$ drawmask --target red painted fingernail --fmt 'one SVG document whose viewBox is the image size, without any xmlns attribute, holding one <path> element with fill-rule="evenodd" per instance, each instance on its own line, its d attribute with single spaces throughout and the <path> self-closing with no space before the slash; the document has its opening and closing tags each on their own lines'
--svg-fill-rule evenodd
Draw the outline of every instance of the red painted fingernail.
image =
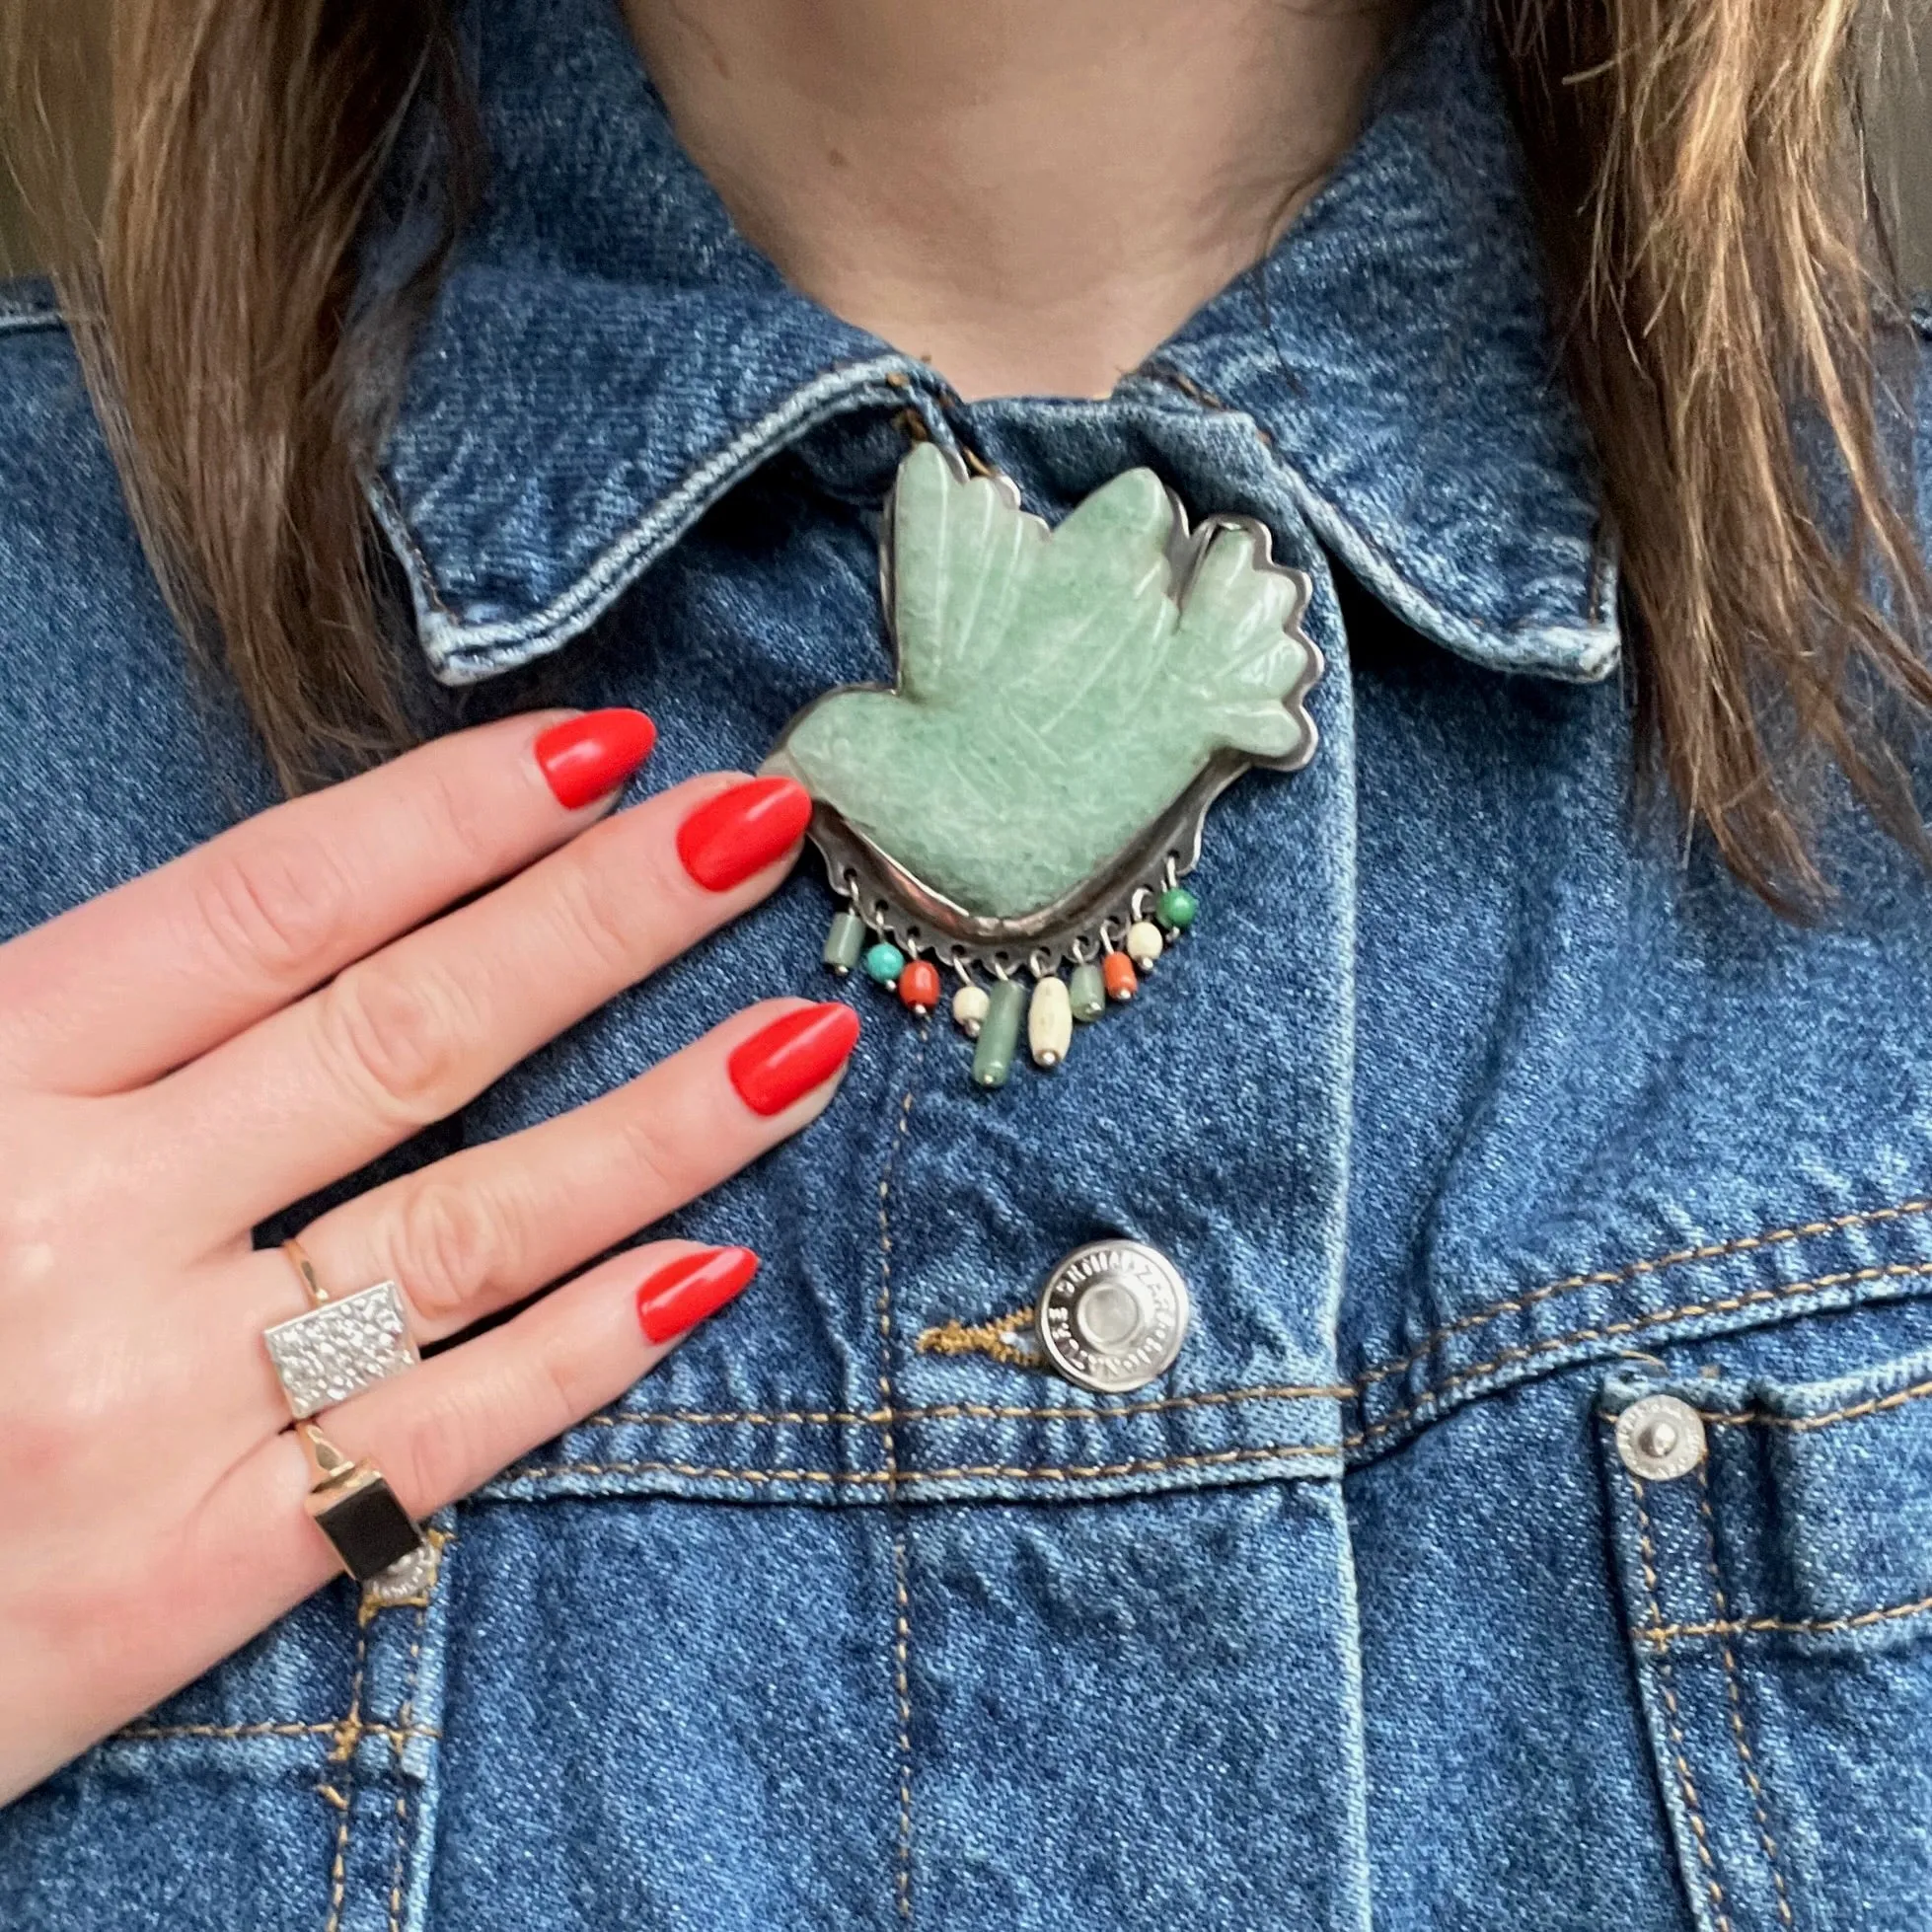
<svg viewBox="0 0 1932 1932">
<path fill-rule="evenodd" d="M 653 721 L 643 712 L 627 708 L 611 708 L 590 712 L 550 727 L 535 741 L 535 756 L 554 794 L 566 810 L 577 810 L 621 785 L 650 756 L 656 733 Z"/>
<path fill-rule="evenodd" d="M 801 838 L 812 814 L 812 799 L 804 787 L 789 778 L 773 777 L 745 781 L 711 797 L 691 813 L 678 828 L 676 846 L 687 871 L 702 886 L 712 891 L 728 890 L 779 858 Z"/>
<path fill-rule="evenodd" d="M 787 1013 L 739 1044 L 727 1060 L 729 1078 L 744 1102 L 762 1116 L 775 1115 L 831 1077 L 848 1060 L 860 1031 L 857 1013 L 842 1003 L 828 1003 Z"/>
<path fill-rule="evenodd" d="M 665 1343 L 685 1333 L 741 1292 L 758 1270 L 759 1256 L 743 1247 L 716 1247 L 687 1255 L 658 1269 L 638 1288 L 636 1300 L 639 1320 L 646 1338 L 654 1344 Z"/>
</svg>

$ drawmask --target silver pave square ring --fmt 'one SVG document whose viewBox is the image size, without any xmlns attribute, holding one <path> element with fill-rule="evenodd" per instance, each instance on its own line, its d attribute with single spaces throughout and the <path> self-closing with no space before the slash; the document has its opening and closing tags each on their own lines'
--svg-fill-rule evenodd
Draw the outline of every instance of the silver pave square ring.
<svg viewBox="0 0 1932 1932">
<path fill-rule="evenodd" d="M 303 1314 L 264 1329 L 262 1338 L 294 1418 L 305 1419 L 415 1365 L 420 1358 L 409 1333 L 401 1288 L 395 1280 L 381 1282 L 338 1300 L 327 1299 L 300 1250 L 289 1255 L 315 1304 Z"/>
</svg>

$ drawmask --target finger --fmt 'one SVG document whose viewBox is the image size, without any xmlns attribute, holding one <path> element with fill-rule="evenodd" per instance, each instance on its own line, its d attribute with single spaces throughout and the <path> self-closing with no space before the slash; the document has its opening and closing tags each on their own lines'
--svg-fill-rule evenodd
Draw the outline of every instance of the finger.
<svg viewBox="0 0 1932 1932">
<path fill-rule="evenodd" d="M 761 1003 L 610 1094 L 554 1120 L 452 1156 L 334 1210 L 302 1232 L 302 1242 L 324 1283 L 343 1289 L 388 1279 L 401 1283 L 418 1341 L 438 1341 L 528 1296 L 710 1190 L 818 1117 L 831 1102 L 858 1028 L 851 1007 L 789 1000 Z M 754 1113 L 727 1076 L 729 1059 L 770 1032 L 774 1022 L 797 1012 L 824 1014 L 818 1061 L 794 1071 L 808 1082 L 797 1097 L 774 1113 Z M 284 1259 L 272 1271 L 283 1303 L 301 1299 Z"/>
<path fill-rule="evenodd" d="M 477 1488 L 511 1462 L 616 1399 L 705 1319 L 743 1291 L 758 1263 L 748 1250 L 662 1241 L 611 1258 L 502 1325 L 329 1411 L 322 1421 L 329 1440 L 345 1453 L 378 1466 L 410 1516 L 419 1520 Z M 193 1528 L 189 1557 L 211 1575 L 249 1578 L 251 1596 L 272 1599 L 271 1616 L 313 1590 L 337 1568 L 332 1550 L 306 1514 L 309 1469 L 296 1436 L 287 1431 L 264 1442 L 235 1467 L 202 1506 Z"/>
<path fill-rule="evenodd" d="M 783 780 L 785 812 L 764 822 L 767 861 L 724 890 L 701 885 L 677 855 L 678 828 L 709 803 L 765 783 L 708 774 L 599 825 L 492 892 L 348 968 L 326 988 L 211 1052 L 136 1099 L 153 1110 L 148 1127 L 192 1189 L 197 1228 L 217 1240 L 340 1176 L 463 1105 L 529 1053 L 771 892 L 794 859 L 811 801 L 800 787 Z"/>
<path fill-rule="evenodd" d="M 378 1281 L 395 1280 L 403 1291 L 410 1335 L 418 1344 L 438 1341 L 530 1295 L 718 1183 L 819 1116 L 837 1091 L 858 1025 L 852 1008 L 777 1000 L 752 1007 L 632 1082 L 573 1113 L 442 1161 L 333 1211 L 303 1230 L 301 1239 L 322 1284 L 337 1299 Z M 260 1337 L 265 1328 L 303 1313 L 310 1304 L 286 1255 L 261 1249 L 227 1272 L 213 1294 L 199 1282 L 195 1327 L 220 1353 L 196 1352 L 193 1369 L 199 1424 L 239 1449 L 283 1425 L 287 1411 Z M 800 1014 L 825 1015 L 815 1055 L 790 1069 L 796 1097 L 770 1113 L 755 1112 L 738 1093 L 727 1068 L 774 1027 Z"/>
<path fill-rule="evenodd" d="M 351 780 L 268 810 L 164 866 L 0 946 L 0 1079 L 72 1093 L 101 1093 L 138 1086 L 206 1051 L 441 909 L 530 862 L 590 823 L 650 749 L 651 724 L 640 712 L 524 715 L 443 738 Z"/>
</svg>

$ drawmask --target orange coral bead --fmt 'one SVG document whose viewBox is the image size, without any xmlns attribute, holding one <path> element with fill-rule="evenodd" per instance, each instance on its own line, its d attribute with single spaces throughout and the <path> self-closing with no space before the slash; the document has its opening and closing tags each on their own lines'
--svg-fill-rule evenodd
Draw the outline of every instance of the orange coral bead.
<svg viewBox="0 0 1932 1932">
<path fill-rule="evenodd" d="M 897 987 L 899 998 L 908 1008 L 923 1014 L 934 1008 L 940 1000 L 941 984 L 938 969 L 931 961 L 911 960 L 900 973 Z"/>
<path fill-rule="evenodd" d="M 1138 990 L 1139 980 L 1132 960 L 1122 951 L 1108 952 L 1102 959 L 1103 980 L 1109 1000 L 1123 1003 L 1132 999 Z"/>
</svg>

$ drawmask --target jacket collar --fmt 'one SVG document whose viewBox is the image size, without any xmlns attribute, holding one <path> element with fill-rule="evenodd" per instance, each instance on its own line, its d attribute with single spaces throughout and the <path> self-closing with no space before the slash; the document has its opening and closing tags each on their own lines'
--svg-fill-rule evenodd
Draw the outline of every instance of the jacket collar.
<svg viewBox="0 0 1932 1932">
<path fill-rule="evenodd" d="M 609 0 L 502 0 L 473 15 L 492 180 L 415 350 L 372 496 L 409 579 L 430 667 L 446 683 L 471 683 L 557 649 L 593 624 L 735 481 L 833 415 L 917 406 L 935 418 L 948 397 L 936 374 L 786 287 L 771 263 L 737 234 L 709 186 L 682 150 Z M 1451 650 L 1494 667 L 1583 680 L 1603 676 L 1616 661 L 1615 599 L 1585 436 L 1558 375 L 1540 298 L 1515 139 L 1460 0 L 1440 0 L 1389 66 L 1358 143 L 1266 261 L 1209 302 L 1124 385 L 1163 382 L 1204 407 L 1247 414 L 1268 439 L 1290 491 L 1323 542 L 1402 620 Z"/>
</svg>

